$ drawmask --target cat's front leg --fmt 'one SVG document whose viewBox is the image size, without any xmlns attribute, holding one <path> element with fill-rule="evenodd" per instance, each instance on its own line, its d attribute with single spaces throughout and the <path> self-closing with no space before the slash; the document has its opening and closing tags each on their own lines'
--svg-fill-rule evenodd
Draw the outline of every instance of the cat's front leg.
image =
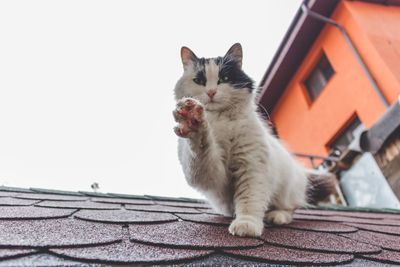
<svg viewBox="0 0 400 267">
<path fill-rule="evenodd" d="M 266 204 L 270 195 L 263 182 L 263 174 L 258 171 L 250 171 L 251 167 L 249 165 L 240 175 L 235 184 L 234 202 L 235 208 L 235 218 L 229 227 L 229 231 L 232 235 L 258 237 L 262 234 L 264 227 L 263 219 L 266 208 Z"/>
<path fill-rule="evenodd" d="M 211 128 L 206 118 L 203 105 L 195 99 L 191 98 L 181 98 L 178 102 L 173 114 L 178 124 L 175 128 L 175 132 L 180 138 L 178 144 L 179 159 L 186 179 L 189 185 L 201 191 L 207 198 L 210 203 L 218 212 L 228 216 L 233 215 L 232 198 L 232 192 L 231 187 L 227 178 L 226 171 L 223 163 L 221 150 L 214 138 L 211 132 Z"/>
<path fill-rule="evenodd" d="M 206 117 L 203 105 L 195 99 L 191 98 L 182 98 L 177 102 L 177 106 L 173 113 L 175 119 L 178 123 L 174 130 L 177 135 L 182 138 L 179 141 L 179 159 L 182 165 L 186 180 L 190 185 L 211 196 L 220 196 L 226 189 L 228 182 L 224 165 L 222 161 L 221 151 L 218 145 L 215 141 Z M 217 203 L 225 202 L 219 197 L 215 197 L 215 201 L 216 206 L 221 206 Z"/>
</svg>

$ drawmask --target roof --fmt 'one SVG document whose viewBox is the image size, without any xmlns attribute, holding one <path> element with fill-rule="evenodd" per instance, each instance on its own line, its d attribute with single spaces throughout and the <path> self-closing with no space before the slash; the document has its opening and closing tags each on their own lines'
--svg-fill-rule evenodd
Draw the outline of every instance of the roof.
<svg viewBox="0 0 400 267">
<path fill-rule="evenodd" d="M 383 265 L 387 263 L 400 264 L 400 213 L 317 209 L 301 209 L 296 212 L 294 222 L 284 227 L 276 227 L 267 225 L 262 238 L 243 238 L 230 235 L 226 229 L 232 219 L 218 215 L 205 203 L 199 200 L 180 198 L 166 198 L 151 196 L 139 196 L 108 194 L 0 187 L 0 266 L 103 266 L 119 264 L 140 265 L 169 264 L 184 265 L 246 265 L 271 266 L 276 264 L 295 265 L 303 264 L 322 265 L 358 265 L 362 266 Z"/>
<path fill-rule="evenodd" d="M 285 90 L 292 77 L 298 69 L 314 42 L 325 25 L 320 21 L 308 16 L 302 12 L 301 8 L 299 8 L 280 45 L 264 75 L 260 83 L 260 95 L 258 100 L 270 114 Z M 303 0 L 303 2 L 310 10 L 325 16 L 330 17 L 340 0 Z M 365 2 L 388 5 L 400 5 L 400 0 L 361 0 Z"/>
</svg>

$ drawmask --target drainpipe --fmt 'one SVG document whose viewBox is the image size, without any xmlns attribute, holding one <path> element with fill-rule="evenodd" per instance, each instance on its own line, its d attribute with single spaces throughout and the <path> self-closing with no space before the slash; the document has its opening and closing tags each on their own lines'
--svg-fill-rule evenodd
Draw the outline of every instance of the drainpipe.
<svg viewBox="0 0 400 267">
<path fill-rule="evenodd" d="M 390 105 L 388 101 L 383 94 L 377 83 L 373 77 L 370 71 L 366 65 L 358 51 L 355 47 L 349 36 L 343 26 L 334 20 L 330 18 L 324 16 L 309 9 L 306 4 L 303 3 L 301 7 L 302 11 L 307 15 L 322 22 L 327 23 L 337 28 L 340 32 L 349 46 L 352 52 L 356 58 L 362 69 L 366 75 L 373 88 L 376 92 L 387 109 Z"/>
</svg>

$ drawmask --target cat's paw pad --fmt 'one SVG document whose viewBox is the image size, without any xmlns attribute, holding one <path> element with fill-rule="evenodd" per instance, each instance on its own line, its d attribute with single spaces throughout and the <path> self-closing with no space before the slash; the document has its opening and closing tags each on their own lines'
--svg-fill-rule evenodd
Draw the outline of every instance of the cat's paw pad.
<svg viewBox="0 0 400 267">
<path fill-rule="evenodd" d="M 235 236 L 248 237 L 257 237 L 261 236 L 262 233 L 264 228 L 264 224 L 262 220 L 256 218 L 251 216 L 240 216 L 242 217 L 238 217 L 230 224 L 229 228 L 229 232 L 233 235 Z"/>
<path fill-rule="evenodd" d="M 265 220 L 269 223 L 277 225 L 282 225 L 291 223 L 293 218 L 292 213 L 291 211 L 281 210 L 275 210 L 268 212 L 265 216 Z"/>
<path fill-rule="evenodd" d="M 173 129 L 177 135 L 181 137 L 187 137 L 190 133 L 195 132 L 200 128 L 204 121 L 204 107 L 200 102 L 195 99 L 191 98 L 183 98 L 177 102 L 177 106 L 173 113 L 175 119 L 179 124 Z"/>
</svg>

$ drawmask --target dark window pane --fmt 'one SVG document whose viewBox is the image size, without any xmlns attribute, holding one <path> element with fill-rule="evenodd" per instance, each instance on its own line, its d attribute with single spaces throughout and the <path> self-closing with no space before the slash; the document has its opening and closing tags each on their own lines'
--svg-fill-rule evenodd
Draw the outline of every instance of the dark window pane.
<svg viewBox="0 0 400 267">
<path fill-rule="evenodd" d="M 319 67 L 323 73 L 323 74 L 325 78 L 327 82 L 333 74 L 334 72 L 334 71 L 327 58 L 325 54 L 323 54 L 320 61 L 320 65 Z"/>
<path fill-rule="evenodd" d="M 334 71 L 325 54 L 323 54 L 318 62 L 314 68 L 304 82 L 311 100 L 315 101 L 315 99 L 320 93 L 325 86 L 328 81 L 331 77 L 333 75 Z"/>
<path fill-rule="evenodd" d="M 330 148 L 333 149 L 338 149 L 342 151 L 347 148 L 349 144 L 354 140 L 355 134 L 362 126 L 363 129 L 363 126 L 361 122 L 358 117 L 357 117 L 353 119 L 353 121 L 346 128 L 346 129 L 342 131 L 340 135 L 331 143 Z"/>
</svg>

